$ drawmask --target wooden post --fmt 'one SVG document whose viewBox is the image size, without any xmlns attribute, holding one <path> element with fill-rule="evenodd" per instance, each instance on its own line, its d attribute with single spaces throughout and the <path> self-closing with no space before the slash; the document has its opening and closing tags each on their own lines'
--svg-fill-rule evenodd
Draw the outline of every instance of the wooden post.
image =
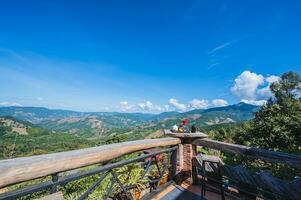
<svg viewBox="0 0 301 200">
<path fill-rule="evenodd" d="M 199 133 L 174 133 L 168 130 L 165 130 L 165 134 L 171 137 L 175 137 L 181 139 L 181 144 L 179 144 L 177 160 L 177 175 L 175 179 L 176 182 L 179 183 L 186 182 L 190 184 L 193 184 L 193 176 L 195 176 L 193 172 L 197 173 L 193 169 L 192 158 L 197 155 L 197 147 L 194 142 L 195 140 L 208 137 L 206 134 L 198 132 Z"/>
</svg>

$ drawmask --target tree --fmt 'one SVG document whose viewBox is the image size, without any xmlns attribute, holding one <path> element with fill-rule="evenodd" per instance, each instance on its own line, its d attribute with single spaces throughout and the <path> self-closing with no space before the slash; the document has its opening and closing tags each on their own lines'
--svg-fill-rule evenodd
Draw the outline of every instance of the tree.
<svg viewBox="0 0 301 200">
<path fill-rule="evenodd" d="M 126 135 L 122 134 L 118 135 L 115 135 L 111 136 L 106 139 L 105 144 L 111 144 L 123 142 L 127 140 L 127 139 Z"/>
<path fill-rule="evenodd" d="M 300 95 L 301 87 L 301 78 L 297 73 L 291 72 L 287 72 L 282 75 L 280 80 L 279 82 L 275 82 L 271 84 L 270 89 L 274 95 L 274 98 L 269 99 L 272 100 L 274 104 L 275 103 L 281 104 L 285 104 L 285 101 L 290 100 L 294 100 L 299 93 Z"/>
<path fill-rule="evenodd" d="M 10 132 L 11 132 L 11 128 L 6 126 L 5 126 L 3 122 L 0 122 L 0 136 L 2 136 Z"/>
<path fill-rule="evenodd" d="M 301 89 L 301 79 L 299 75 L 293 72 L 289 72 L 282 75 L 280 81 L 271 84 L 270 89 L 274 96 L 269 99 L 267 104 L 261 107 L 259 111 L 255 114 L 255 118 L 250 123 L 250 125 L 243 135 L 237 136 L 241 143 L 242 137 L 252 145 L 275 150 L 291 152 L 301 152 L 301 101 L 300 97 Z"/>
</svg>

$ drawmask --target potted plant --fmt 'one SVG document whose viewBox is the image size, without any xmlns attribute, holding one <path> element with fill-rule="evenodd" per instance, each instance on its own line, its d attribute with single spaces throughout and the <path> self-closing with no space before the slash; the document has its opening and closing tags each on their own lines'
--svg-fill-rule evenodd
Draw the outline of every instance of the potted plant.
<svg viewBox="0 0 301 200">
<path fill-rule="evenodd" d="M 162 177 L 158 184 L 161 185 L 163 185 L 167 183 L 169 176 L 168 170 L 166 170 L 162 176 Z"/>
<path fill-rule="evenodd" d="M 154 189 L 158 186 L 160 185 L 164 185 L 168 181 L 169 177 L 169 170 L 167 169 L 164 170 L 165 166 L 164 166 L 165 164 L 168 160 L 166 156 L 167 155 L 159 155 L 152 159 L 157 162 L 157 167 L 154 163 L 151 167 L 149 171 L 150 171 L 149 176 L 150 174 L 149 178 L 152 180 L 156 180 L 156 182 L 153 182 L 152 186 Z M 161 172 L 163 173 L 161 177 Z"/>
<path fill-rule="evenodd" d="M 140 165 L 136 164 L 130 164 L 125 166 L 124 166 L 117 169 L 116 172 L 118 174 L 118 178 L 125 187 L 128 187 L 132 189 L 132 195 L 134 199 L 134 200 L 138 200 L 140 197 L 142 191 L 146 188 L 145 184 L 149 181 L 146 175 L 144 179 L 141 179 L 141 175 L 144 170 L 143 169 Z"/>
<path fill-rule="evenodd" d="M 148 181 L 144 179 L 145 180 L 139 179 L 137 183 L 136 181 L 135 187 L 133 193 L 134 200 L 139 200 L 141 195 L 141 192 L 145 189 L 146 189 L 145 183 Z"/>
</svg>

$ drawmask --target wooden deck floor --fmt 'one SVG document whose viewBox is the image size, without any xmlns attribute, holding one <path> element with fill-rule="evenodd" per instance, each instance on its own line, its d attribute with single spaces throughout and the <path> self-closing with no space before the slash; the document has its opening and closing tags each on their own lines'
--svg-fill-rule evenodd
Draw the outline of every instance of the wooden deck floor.
<svg viewBox="0 0 301 200">
<path fill-rule="evenodd" d="M 183 184 L 181 185 L 172 184 L 151 198 L 153 200 L 202 200 L 201 195 L 201 186 Z M 208 192 L 207 190 L 206 195 L 204 200 L 219 200 L 221 199 L 220 195 L 209 191 Z"/>
</svg>

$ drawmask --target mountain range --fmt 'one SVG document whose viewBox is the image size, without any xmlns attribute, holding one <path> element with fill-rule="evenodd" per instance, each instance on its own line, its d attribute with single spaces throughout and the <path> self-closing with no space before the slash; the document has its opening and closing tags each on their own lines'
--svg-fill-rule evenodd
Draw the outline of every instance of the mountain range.
<svg viewBox="0 0 301 200">
<path fill-rule="evenodd" d="M 20 120 L 26 121 L 49 130 L 68 133 L 90 137 L 101 137 L 116 133 L 124 133 L 148 129 L 156 130 L 164 128 L 169 128 L 175 124 L 179 124 L 183 118 L 188 118 L 190 123 L 200 127 L 228 123 L 239 122 L 251 119 L 259 107 L 243 103 L 228 106 L 205 109 L 198 109 L 180 113 L 175 111 L 169 112 L 165 112 L 158 114 L 134 113 L 102 112 L 80 112 L 67 110 L 49 109 L 41 107 L 0 107 L 0 116 L 10 116 Z"/>
</svg>

